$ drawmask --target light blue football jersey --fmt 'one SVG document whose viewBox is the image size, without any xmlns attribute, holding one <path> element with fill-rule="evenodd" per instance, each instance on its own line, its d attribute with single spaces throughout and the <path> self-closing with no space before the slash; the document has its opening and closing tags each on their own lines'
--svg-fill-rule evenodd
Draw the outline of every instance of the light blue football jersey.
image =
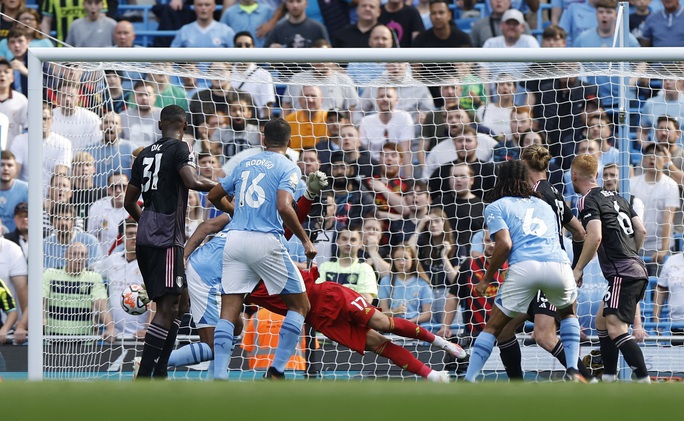
<svg viewBox="0 0 684 421">
<path fill-rule="evenodd" d="M 190 256 L 188 260 L 203 281 L 210 286 L 220 285 L 221 281 L 223 268 L 222 263 L 224 247 L 226 242 L 226 235 L 230 222 L 222 231 L 218 233 L 208 242 L 194 251 Z"/>
<path fill-rule="evenodd" d="M 289 160 L 286 156 L 276 152 L 264 151 L 240 162 L 231 175 L 219 180 L 225 191 L 231 196 L 235 197 L 235 210 L 232 221 L 229 225 L 229 230 L 268 232 L 282 235 L 284 231 L 282 219 L 277 209 L 277 200 L 278 190 L 288 191 L 294 198 L 302 173 L 295 163 Z"/>
<path fill-rule="evenodd" d="M 508 261 L 510 265 L 523 261 L 531 260 L 541 262 L 561 262 L 570 263 L 567 255 L 560 245 L 557 222 L 557 217 L 551 207 L 541 199 L 534 197 L 527 198 L 509 197 L 504 197 L 487 206 L 485 210 L 485 218 L 492 240 L 494 240 L 494 234 L 503 229 L 509 229 L 512 244 L 512 248 Z"/>
</svg>

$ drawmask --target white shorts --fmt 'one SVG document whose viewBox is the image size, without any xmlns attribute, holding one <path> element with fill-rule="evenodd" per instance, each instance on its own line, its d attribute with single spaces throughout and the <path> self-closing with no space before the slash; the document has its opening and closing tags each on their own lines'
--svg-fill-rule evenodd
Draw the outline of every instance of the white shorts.
<svg viewBox="0 0 684 421">
<path fill-rule="evenodd" d="M 557 262 L 522 261 L 509 267 L 505 280 L 500 288 L 495 302 L 505 315 L 512 318 L 522 313 L 526 313 L 530 303 L 535 297 L 538 290 L 542 290 L 549 302 L 559 309 L 565 308 L 575 302 L 578 292 L 570 264 Z"/>
<path fill-rule="evenodd" d="M 269 294 L 290 294 L 301 293 L 306 291 L 303 279 L 298 269 L 288 253 L 286 248 L 276 235 L 269 233 L 265 233 L 246 231 L 229 231 L 226 235 L 226 242 L 223 254 L 222 294 L 234 294 L 251 293 L 261 279 L 263 280 Z"/>
<path fill-rule="evenodd" d="M 220 281 L 213 285 L 207 284 L 198 274 L 192 264 L 188 261 L 186 269 L 186 276 L 190 301 L 190 311 L 194 322 L 197 328 L 215 327 L 219 319 L 221 306 L 220 291 Z"/>
</svg>

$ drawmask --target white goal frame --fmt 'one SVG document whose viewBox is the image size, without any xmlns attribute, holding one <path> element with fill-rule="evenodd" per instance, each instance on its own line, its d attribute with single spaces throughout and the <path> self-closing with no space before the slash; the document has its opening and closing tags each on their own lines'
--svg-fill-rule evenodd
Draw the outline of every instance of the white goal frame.
<svg viewBox="0 0 684 421">
<path fill-rule="evenodd" d="M 255 62 L 259 63 L 276 62 L 428 62 L 438 63 L 453 62 L 599 62 L 614 63 L 624 70 L 628 62 L 643 61 L 647 62 L 684 61 L 684 48 L 604 48 L 482 49 L 471 48 L 463 49 L 282 49 L 209 49 L 133 48 L 129 49 L 73 48 L 30 48 L 28 57 L 29 71 L 28 97 L 29 103 L 29 155 L 37 162 L 43 161 L 42 128 L 43 75 L 42 67 L 45 62 L 142 62 L 146 63 L 167 62 Z M 42 284 L 43 266 L 42 229 L 42 165 L 30 165 L 29 170 L 29 219 L 30 223 L 28 260 L 32 263 L 29 267 L 29 315 L 28 380 L 42 380 L 44 376 L 43 368 Z M 618 140 L 621 167 L 623 173 L 629 163 L 629 140 L 623 130 Z M 619 111 L 625 122 L 629 120 L 625 103 L 625 89 L 627 85 L 627 77 L 622 77 L 623 83 Z M 627 195 L 627 184 L 621 186 L 621 192 Z M 627 180 L 628 176 L 624 172 L 620 180 Z"/>
</svg>

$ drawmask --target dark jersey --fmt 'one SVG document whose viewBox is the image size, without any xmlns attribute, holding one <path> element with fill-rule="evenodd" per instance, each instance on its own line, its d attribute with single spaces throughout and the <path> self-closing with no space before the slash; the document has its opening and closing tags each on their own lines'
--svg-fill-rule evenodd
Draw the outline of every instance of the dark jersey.
<svg viewBox="0 0 684 421">
<path fill-rule="evenodd" d="M 602 225 L 602 240 L 598 250 L 599 261 L 604 277 L 618 276 L 626 278 L 644 278 L 648 276 L 644 262 L 639 258 L 631 219 L 637 215 L 631 205 L 623 198 L 614 192 L 603 190 L 599 187 L 595 187 L 579 200 L 578 206 L 580 213 L 580 219 L 585 228 L 591 220 L 599 220 Z"/>
<path fill-rule="evenodd" d="M 164 248 L 175 246 L 182 247 L 185 243 L 185 226 L 188 196 L 188 189 L 184 184 L 180 176 L 180 169 L 186 165 L 195 166 L 194 157 L 187 143 L 171 138 L 162 138 L 139 153 L 133 165 L 130 184 L 141 189 L 144 205 L 137 236 L 137 244 L 151 247 Z"/>
<path fill-rule="evenodd" d="M 84 0 L 43 0 L 40 7 L 41 15 L 53 17 L 53 28 L 57 33 L 57 38 L 63 41 L 66 39 L 69 27 L 74 20 L 85 17 L 86 13 L 84 7 Z M 103 8 L 106 12 L 108 5 L 107 0 L 103 0 Z M 58 42 L 57 46 L 61 46 Z"/>
<path fill-rule="evenodd" d="M 556 188 L 551 185 L 547 180 L 539 180 L 534 187 L 534 191 L 540 194 L 541 198 L 548 204 L 549 204 L 556 214 L 559 232 L 559 239 L 561 247 L 565 250 L 563 239 L 562 229 L 564 225 L 570 222 L 573 217 L 571 210 L 566 206 L 563 198 Z"/>
</svg>

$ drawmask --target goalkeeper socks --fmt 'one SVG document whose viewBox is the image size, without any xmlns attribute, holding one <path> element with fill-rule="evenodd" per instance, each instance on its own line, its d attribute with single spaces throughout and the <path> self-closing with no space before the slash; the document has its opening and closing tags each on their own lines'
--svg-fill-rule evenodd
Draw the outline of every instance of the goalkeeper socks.
<svg viewBox="0 0 684 421">
<path fill-rule="evenodd" d="M 567 369 L 577 369 L 577 362 L 579 358 L 580 348 L 580 327 L 578 319 L 575 317 L 568 317 L 561 320 L 560 327 L 560 338 L 564 348 Z"/>
<path fill-rule="evenodd" d="M 482 331 L 477 337 L 473 346 L 467 371 L 464 379 L 469 382 L 474 382 L 488 359 L 496 342 L 496 337 L 490 333 Z"/>
<path fill-rule="evenodd" d="M 431 343 L 435 342 L 435 335 L 423 328 L 405 319 L 399 318 L 394 318 L 390 317 L 390 328 L 387 333 L 393 333 L 403 337 L 419 339 Z M 435 345 L 442 348 L 442 344 L 435 343 Z"/>
<path fill-rule="evenodd" d="M 499 342 L 498 347 L 500 351 L 500 356 L 501 360 L 504 365 L 507 375 L 510 380 L 522 380 L 524 376 L 521 364 L 521 350 L 517 339 L 515 336 L 504 343 Z"/>
<path fill-rule="evenodd" d="M 615 344 L 638 379 L 643 379 L 649 377 L 642 352 L 633 336 L 628 333 L 626 333 L 619 336 L 614 340 Z"/>
<path fill-rule="evenodd" d="M 220 319 L 216 326 L 214 336 L 214 379 L 219 380 L 228 380 L 228 367 L 231 355 L 231 351 L 234 339 L 234 324 L 227 320 Z"/>
<path fill-rule="evenodd" d="M 410 352 L 404 348 L 395 344 L 390 341 L 386 341 L 374 350 L 376 354 L 387 358 L 403 369 L 422 377 L 427 378 L 432 370 L 419 360 Z"/>
<path fill-rule="evenodd" d="M 146 332 L 141 362 L 137 377 L 139 379 L 152 377 L 152 374 L 155 368 L 156 362 L 160 357 L 169 331 L 154 323 L 150 323 Z"/>
<path fill-rule="evenodd" d="M 287 363 L 293 354 L 299 341 L 305 317 L 297 312 L 289 310 L 287 313 L 280 330 L 278 344 L 275 353 L 272 365 L 271 366 L 280 373 L 284 372 Z"/>
<path fill-rule="evenodd" d="M 607 330 L 598 330 L 597 334 L 599 338 L 601 355 L 601 357 L 604 367 L 603 375 L 616 375 L 617 373 L 618 355 L 619 351 L 613 340 L 609 336 Z"/>
<path fill-rule="evenodd" d="M 153 376 L 167 378 L 168 363 L 170 355 L 174 348 L 177 335 L 181 322 L 181 318 L 176 317 L 172 323 L 171 327 L 168 332 L 167 337 L 158 361 L 157 362 L 154 369 Z"/>
<path fill-rule="evenodd" d="M 210 360 L 214 357 L 212 351 L 208 344 L 200 342 L 196 342 L 182 347 L 172 352 L 169 358 L 168 365 L 174 367 L 197 364 L 204 361 Z"/>
</svg>

